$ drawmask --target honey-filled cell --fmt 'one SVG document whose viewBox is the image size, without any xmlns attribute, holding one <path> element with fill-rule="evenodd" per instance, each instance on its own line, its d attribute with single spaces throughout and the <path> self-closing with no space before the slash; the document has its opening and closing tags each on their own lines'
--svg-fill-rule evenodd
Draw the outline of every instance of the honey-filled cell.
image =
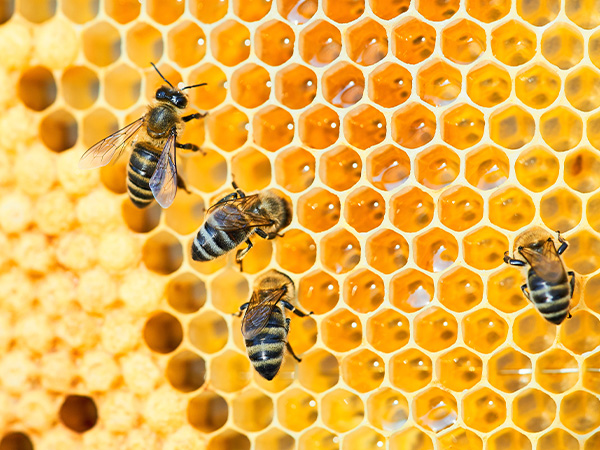
<svg viewBox="0 0 600 450">
<path fill-rule="evenodd" d="M 360 101 L 363 96 L 365 84 L 365 79 L 361 70 L 352 64 L 345 62 L 340 62 L 327 69 L 323 75 L 321 83 L 323 94 L 327 101 L 334 106 L 345 108 L 353 105 Z"/>
<path fill-rule="evenodd" d="M 568 69 L 580 62 L 583 57 L 584 49 L 584 40 L 582 35 L 576 28 L 571 26 L 566 23 L 558 23 L 548 28 L 544 31 L 541 42 L 541 54 L 552 64 L 556 66 L 560 69 Z"/>
<path fill-rule="evenodd" d="M 301 192 L 308 188 L 313 183 L 315 176 L 315 158 L 310 152 L 300 147 L 291 147 L 278 152 L 275 162 L 275 175 L 277 183 L 282 187 L 287 190 L 294 193 Z"/>
<path fill-rule="evenodd" d="M 537 39 L 534 32 L 521 22 L 515 20 L 511 20 L 494 29 L 492 32 L 491 46 L 493 55 L 501 62 L 510 66 L 519 66 L 531 60 L 536 53 Z"/>
<path fill-rule="evenodd" d="M 415 18 L 411 17 L 403 20 L 392 30 L 392 53 L 403 62 L 409 64 L 415 64 L 423 61 L 433 54 L 436 38 L 436 29 L 430 25 Z"/>
<path fill-rule="evenodd" d="M 435 145 L 418 153 L 415 162 L 415 176 L 418 182 L 429 189 L 438 190 L 452 183 L 458 177 L 460 170 L 460 160 L 458 156 L 454 151 L 447 147 L 442 145 Z"/>
<path fill-rule="evenodd" d="M 242 106 L 248 108 L 254 108 L 259 106 L 268 100 L 271 91 L 270 87 L 271 83 L 268 72 L 258 64 L 250 63 L 239 68 L 234 72 L 231 78 L 231 83 L 230 92 L 235 101 Z"/>
<path fill-rule="evenodd" d="M 363 105 L 355 108 L 350 111 L 345 115 L 343 125 L 344 136 L 351 145 L 364 150 L 381 143 L 385 138 L 387 130 L 385 115 L 370 105 Z"/>
<path fill-rule="evenodd" d="M 505 152 L 494 146 L 489 145 L 485 145 L 468 153 L 466 157 L 465 177 L 471 185 L 482 190 L 491 190 L 501 185 L 507 180 L 510 173 L 510 167 L 508 158 Z"/>
<path fill-rule="evenodd" d="M 520 184 L 533 192 L 540 192 L 554 185 L 559 176 L 559 162 L 557 157 L 548 148 L 541 146 L 535 146 L 521 152 L 515 163 L 515 173 Z M 578 168 L 577 159 L 570 159 L 574 162 L 571 171 L 576 172 Z M 567 172 L 564 176 L 567 177 Z"/>
<path fill-rule="evenodd" d="M 290 450 L 294 449 L 295 439 L 288 434 L 276 428 L 270 428 L 269 430 L 257 436 L 255 443 L 256 450 Z"/>
<path fill-rule="evenodd" d="M 336 389 L 327 393 L 321 400 L 321 418 L 324 424 L 335 431 L 340 432 L 346 432 L 356 428 L 362 422 L 364 415 L 364 404 L 360 397 L 349 391 L 342 389 Z"/>
<path fill-rule="evenodd" d="M 561 152 L 570 150 L 580 143 L 583 135 L 583 122 L 578 113 L 566 107 L 561 106 L 547 111 L 541 116 L 539 128 L 543 139 L 554 151 Z"/>
<path fill-rule="evenodd" d="M 419 103 L 411 103 L 397 110 L 392 117 L 392 139 L 402 147 L 413 149 L 423 146 L 433 139 L 437 127 L 436 118 L 433 112 L 423 105 Z"/>
<path fill-rule="evenodd" d="M 432 438 L 419 428 L 414 426 L 408 427 L 392 435 L 389 440 L 390 450 L 402 450 L 408 448 L 415 450 L 433 450 L 434 448 Z"/>
<path fill-rule="evenodd" d="M 467 349 L 462 347 L 458 347 L 445 353 L 438 358 L 436 365 L 436 374 L 444 387 L 453 391 L 460 392 L 471 388 L 481 381 L 483 370 L 483 364 L 480 357 Z"/>
<path fill-rule="evenodd" d="M 315 67 L 320 67 L 325 66 L 338 58 L 341 53 L 342 45 L 341 33 L 337 27 L 326 20 L 318 19 L 304 28 L 299 35 L 299 49 L 300 55 L 305 62 Z"/>
<path fill-rule="evenodd" d="M 357 347 L 362 342 L 362 325 L 360 319 L 354 314 L 346 309 L 338 309 L 326 317 L 321 323 L 321 337 L 326 346 L 335 351 L 342 352 L 351 350 Z"/>
<path fill-rule="evenodd" d="M 432 197 L 426 192 L 416 187 L 408 187 L 403 189 L 391 199 L 390 210 L 390 219 L 393 225 L 405 232 L 413 232 L 421 230 L 429 225 L 433 219 L 435 206 Z"/>
<path fill-rule="evenodd" d="M 398 64 L 394 63 L 385 63 L 371 72 L 368 81 L 368 94 L 370 99 L 379 105 L 385 107 L 395 107 L 405 102 L 410 95 L 412 88 L 412 76 L 405 68 Z"/>
<path fill-rule="evenodd" d="M 292 109 L 300 109 L 305 107 L 312 103 L 317 93 L 317 77 L 311 69 L 303 65 L 294 63 L 287 66 L 278 71 L 275 78 L 275 95 L 278 101 L 285 106 Z"/>
<path fill-rule="evenodd" d="M 416 423 L 425 429 L 432 432 L 438 433 L 450 427 L 456 423 L 458 419 L 458 407 L 456 398 L 450 393 L 437 387 L 431 387 L 415 396 L 413 414 Z"/>
<path fill-rule="evenodd" d="M 433 300 L 435 289 L 433 281 L 429 276 L 422 272 L 415 269 L 406 269 L 395 275 L 390 284 L 390 302 L 396 307 L 406 312 L 415 312 L 426 306 Z"/>
<path fill-rule="evenodd" d="M 468 64 L 474 62 L 486 50 L 486 37 L 484 29 L 475 23 L 466 19 L 462 19 L 452 23 L 442 31 L 441 40 L 442 51 L 447 58 L 456 63 L 461 64 Z"/>
<path fill-rule="evenodd" d="M 256 30 L 254 38 L 254 49 L 258 58 L 265 63 L 272 66 L 279 66 L 287 61 L 291 58 L 294 49 L 295 35 L 291 27 L 285 23 L 277 20 L 271 20 L 259 26 Z"/>
<path fill-rule="evenodd" d="M 324 183 L 333 189 L 339 191 L 343 191 L 348 189 L 355 185 L 361 178 L 362 162 L 360 155 L 350 147 L 344 146 L 338 146 L 323 153 L 319 162 L 319 176 Z"/>
<path fill-rule="evenodd" d="M 267 106 L 255 113 L 252 123 L 253 131 L 253 139 L 256 144 L 268 151 L 275 151 L 291 143 L 293 139 L 295 126 L 294 121 L 290 113 L 282 108 L 275 106 Z"/>
<path fill-rule="evenodd" d="M 579 224 L 582 216 L 582 205 L 581 200 L 573 193 L 569 190 L 565 188 L 558 188 L 547 193 L 543 196 L 539 206 L 540 217 L 544 223 L 549 229 L 564 232 L 571 230 Z"/>
<path fill-rule="evenodd" d="M 366 348 L 345 356 L 341 362 L 341 373 L 342 377 L 348 386 L 357 391 L 362 393 L 372 391 L 379 387 L 383 380 L 385 375 L 385 366 L 381 357 Z"/>
<path fill-rule="evenodd" d="M 512 87 L 512 81 L 509 73 L 501 66 L 493 62 L 486 61 L 479 64 L 469 71 L 466 80 L 466 87 L 469 98 L 477 104 L 484 107 L 488 107 L 495 106 L 507 100 L 511 93 Z"/>
<path fill-rule="evenodd" d="M 410 325 L 408 319 L 401 314 L 391 309 L 384 309 L 371 317 L 367 323 L 367 341 L 377 350 L 386 353 L 394 352 L 408 343 L 410 332 L 409 333 Z"/>
<path fill-rule="evenodd" d="M 335 278 L 323 271 L 318 270 L 309 273 L 302 277 L 297 288 L 298 300 L 303 308 L 316 314 L 323 314 L 332 310 L 338 302 L 339 298 L 339 284 Z"/>
<path fill-rule="evenodd" d="M 385 290 L 383 281 L 380 277 L 371 271 L 366 269 L 360 269 L 347 277 L 344 283 L 343 296 L 345 303 L 358 313 L 369 313 L 375 311 L 383 302 Z"/>
<path fill-rule="evenodd" d="M 457 98 L 461 91 L 462 81 L 462 75 L 456 68 L 440 59 L 425 66 L 418 72 L 417 89 L 417 93 L 422 100 L 432 106 L 436 107 L 449 105 Z"/>
<path fill-rule="evenodd" d="M 475 191 L 465 186 L 456 186 L 445 190 L 440 196 L 438 200 L 438 214 L 441 221 L 444 225 L 456 231 L 463 231 L 475 225 L 481 221 L 483 217 L 483 198 Z"/>
</svg>

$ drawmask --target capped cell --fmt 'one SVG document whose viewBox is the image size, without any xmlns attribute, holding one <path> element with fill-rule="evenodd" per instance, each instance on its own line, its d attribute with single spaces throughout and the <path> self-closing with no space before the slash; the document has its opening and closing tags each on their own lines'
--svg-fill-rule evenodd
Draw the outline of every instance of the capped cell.
<svg viewBox="0 0 600 450">
<path fill-rule="evenodd" d="M 401 429 L 407 421 L 409 416 L 409 407 L 407 399 L 399 392 L 391 388 L 386 387 L 378 390 L 369 397 L 367 404 L 367 411 L 369 423 L 374 426 L 384 431 L 393 432 Z"/>
<path fill-rule="evenodd" d="M 370 231 L 379 226 L 384 219 L 386 206 L 383 197 L 377 192 L 371 188 L 367 187 L 360 187 L 349 194 L 345 202 L 345 218 L 347 223 L 359 233 Z"/>
<path fill-rule="evenodd" d="M 332 310 L 338 302 L 339 298 L 339 284 L 335 278 L 319 269 L 301 277 L 297 290 L 298 300 L 301 306 L 308 311 L 312 311 L 317 315 L 326 313 Z"/>
<path fill-rule="evenodd" d="M 381 352 L 388 353 L 395 352 L 407 344 L 410 336 L 410 322 L 406 317 L 392 309 L 384 309 L 370 317 L 367 323 L 367 332 L 366 330 L 367 341 L 377 350 Z"/>
<path fill-rule="evenodd" d="M 390 301 L 392 305 L 406 312 L 414 312 L 426 306 L 433 300 L 434 294 L 434 284 L 432 278 L 421 271 L 414 269 L 406 269 L 393 277 L 390 283 Z"/>
<path fill-rule="evenodd" d="M 305 62 L 315 67 L 321 67 L 326 65 L 337 59 L 341 52 L 342 46 L 342 40 L 340 31 L 336 26 L 323 19 L 319 19 L 304 27 L 300 33 L 299 40 L 299 49 L 300 55 Z"/>
<path fill-rule="evenodd" d="M 300 147 L 291 147 L 277 153 L 275 164 L 275 175 L 277 184 L 290 192 L 296 193 L 304 191 L 313 183 L 315 176 L 315 158 L 310 152 Z"/>
<path fill-rule="evenodd" d="M 395 146 L 389 144 L 379 147 L 368 154 L 367 161 L 367 178 L 371 183 L 375 187 L 382 190 L 389 191 L 394 189 L 403 184 L 409 177 L 411 170 L 410 160 L 406 152 Z"/>
<path fill-rule="evenodd" d="M 350 274 L 344 282 L 343 293 L 343 299 L 348 306 L 359 313 L 369 313 L 374 311 L 380 306 L 383 301 L 385 292 L 383 280 L 378 275 L 367 269 L 361 269 Z"/>
<path fill-rule="evenodd" d="M 232 74 L 230 90 L 232 96 L 235 102 L 244 107 L 249 108 L 255 108 L 263 104 L 268 100 L 271 92 L 271 83 L 269 73 L 262 67 L 253 63 L 248 63 L 239 68 Z"/>
<path fill-rule="evenodd" d="M 340 121 L 337 113 L 330 108 L 324 105 L 316 105 L 303 112 L 299 119 L 299 135 L 302 142 L 307 146 L 314 149 L 323 149 L 332 145 L 336 142 L 339 136 Z"/>
<path fill-rule="evenodd" d="M 506 341 L 508 333 L 508 323 L 494 311 L 490 309 L 485 308 L 477 310 L 464 317 L 462 322 L 463 338 L 465 344 L 477 351 L 483 353 L 491 353 Z"/>
<path fill-rule="evenodd" d="M 485 123 L 483 113 L 477 109 L 467 104 L 463 104 L 452 108 L 445 112 L 442 116 L 442 137 L 445 142 L 454 147 L 463 150 L 477 144 L 483 138 Z"/>
<path fill-rule="evenodd" d="M 260 25 L 256 30 L 254 38 L 255 52 L 259 59 L 265 63 L 272 66 L 279 66 L 287 61 L 291 58 L 294 49 L 295 35 L 291 27 L 284 22 L 277 20 L 272 20 Z"/>
<path fill-rule="evenodd" d="M 369 66 L 375 64 L 385 57 L 388 51 L 388 43 L 387 34 L 385 28 L 376 21 L 370 18 L 366 18 L 348 28 L 345 33 L 346 49 L 349 57 L 358 64 L 365 66 Z"/>
<path fill-rule="evenodd" d="M 500 146 L 511 150 L 521 148 L 532 140 L 535 132 L 535 121 L 531 114 L 521 107 L 512 105 L 496 111 L 490 115 L 490 136 L 493 141 Z"/>
<path fill-rule="evenodd" d="M 398 64 L 389 62 L 379 66 L 369 73 L 368 88 L 368 94 L 370 99 L 379 105 L 387 108 L 396 107 L 405 102 L 410 95 L 412 88 L 412 75 L 404 68 Z"/>
<path fill-rule="evenodd" d="M 456 398 L 451 393 L 437 387 L 433 387 L 417 395 L 414 400 L 413 416 L 417 424 L 429 431 L 438 433 L 450 427 L 456 423 L 458 419 L 458 407 Z"/>
<path fill-rule="evenodd" d="M 511 231 L 515 231 L 531 223 L 535 215 L 536 208 L 530 196 L 517 187 L 511 186 L 495 192 L 489 199 L 489 217 L 491 222 L 498 227 Z"/>
<path fill-rule="evenodd" d="M 362 340 L 362 325 L 359 318 L 348 309 L 340 308 L 325 318 L 321 323 L 321 336 L 326 346 L 333 351 L 342 352 L 346 352 L 355 348 L 361 344 Z"/>
<path fill-rule="evenodd" d="M 326 70 L 323 74 L 321 80 L 322 92 L 326 100 L 334 106 L 345 108 L 354 105 L 362 98 L 365 85 L 365 79 L 362 71 L 351 63 L 345 62 L 339 62 Z"/>
<path fill-rule="evenodd" d="M 560 165 L 557 157 L 550 150 L 543 146 L 533 146 L 520 153 L 515 163 L 515 173 L 520 184 L 526 188 L 534 192 L 540 192 L 554 185 L 558 178 Z M 576 171 L 578 164 L 575 164 L 576 158 L 571 159 L 567 158 L 575 163 L 573 167 Z M 565 177 L 567 176 L 565 171 Z"/>
<path fill-rule="evenodd" d="M 545 194 L 540 203 L 540 216 L 545 225 L 552 230 L 560 230 L 562 233 L 568 231 L 579 225 L 582 215 L 582 206 L 581 199 L 569 190 L 565 188 L 557 188 Z"/>
<path fill-rule="evenodd" d="M 492 3 L 484 2 L 477 0 L 467 0 L 466 5 L 467 13 L 472 17 L 486 23 L 490 23 L 501 19 L 507 15 L 511 8 L 512 3 L 511 0 L 499 0 Z"/>
<path fill-rule="evenodd" d="M 540 131 L 543 139 L 550 147 L 556 151 L 561 152 L 569 150 L 578 145 L 581 140 L 583 133 L 583 122 L 579 114 L 563 106 L 560 106 L 547 111 L 541 116 L 540 123 Z"/>
<path fill-rule="evenodd" d="M 436 118 L 433 112 L 423 105 L 419 103 L 411 103 L 397 110 L 392 117 L 392 139 L 402 147 L 413 149 L 423 146 L 432 140 L 434 136 L 436 128 Z"/>
<path fill-rule="evenodd" d="M 291 143 L 294 136 L 295 127 L 293 118 L 288 111 L 280 107 L 274 105 L 270 105 L 262 108 L 254 114 L 252 123 L 253 137 L 253 141 L 261 147 L 269 151 L 275 151 Z"/>
<path fill-rule="evenodd" d="M 480 357 L 462 346 L 451 350 L 439 357 L 436 364 L 436 373 L 440 381 L 445 388 L 458 392 L 465 391 L 473 387 L 481 381 L 483 369 L 483 364 Z"/>
<path fill-rule="evenodd" d="M 412 348 L 400 352 L 393 355 L 389 362 L 390 372 L 390 381 L 393 386 L 405 392 L 414 392 L 425 387 L 431 382 L 433 369 L 431 358 L 416 348 Z"/>
<path fill-rule="evenodd" d="M 456 341 L 458 333 L 458 323 L 452 314 L 442 308 L 436 307 L 430 307 L 419 313 L 414 320 L 414 335 L 416 344 L 425 349 L 432 352 L 440 351 L 448 348 L 453 345 Z"/>
<path fill-rule="evenodd" d="M 468 64 L 474 62 L 486 49 L 486 34 L 483 28 L 471 21 L 466 19 L 460 19 L 444 28 L 442 32 L 441 41 L 442 51 L 447 58 L 452 61 L 459 64 Z"/>
<path fill-rule="evenodd" d="M 486 270 L 495 268 L 502 264 L 503 253 L 508 249 L 508 240 L 506 236 L 498 231 L 488 226 L 484 226 L 466 235 L 463 240 L 463 255 L 466 263 L 473 268 L 480 270 Z"/>
<path fill-rule="evenodd" d="M 319 176 L 324 183 L 333 189 L 339 191 L 343 191 L 349 189 L 357 183 L 361 179 L 362 161 L 360 155 L 353 149 L 344 145 L 335 147 L 323 153 L 320 159 L 319 170 Z"/>
<path fill-rule="evenodd" d="M 342 377 L 348 386 L 361 393 L 373 391 L 379 387 L 383 380 L 385 375 L 385 366 L 382 358 L 370 350 L 366 349 L 362 349 L 344 357 L 341 363 L 341 369 Z"/>
<path fill-rule="evenodd" d="M 414 244 L 415 250 L 414 259 L 418 266 L 423 269 L 432 272 L 441 272 L 452 266 L 458 257 L 458 244 L 454 236 L 440 228 L 435 227 L 431 229 L 415 238 Z"/>
<path fill-rule="evenodd" d="M 321 255 L 321 261 L 325 268 L 334 273 L 340 274 L 348 272 L 354 268 L 360 260 L 361 247 L 359 242 L 353 234 L 344 229 L 339 229 L 329 233 L 323 237 L 320 243 Z"/>
<path fill-rule="evenodd" d="M 456 231 L 465 231 L 480 222 L 483 217 L 483 198 L 475 191 L 465 186 L 456 186 L 443 191 L 438 200 L 438 214 L 441 221 L 444 225 Z"/>
<path fill-rule="evenodd" d="M 535 33 L 522 23 L 515 20 L 511 20 L 504 23 L 492 31 L 491 46 L 493 55 L 501 62 L 510 66 L 519 66 L 531 60 L 536 53 L 537 41 Z"/>
<path fill-rule="evenodd" d="M 459 266 L 443 274 L 438 281 L 438 296 L 441 303 L 452 311 L 461 312 L 467 311 L 480 303 L 483 298 L 483 292 L 484 286 L 481 277 L 476 273 L 464 267 Z"/>
<path fill-rule="evenodd" d="M 445 106 L 451 103 L 457 98 L 461 91 L 462 79 L 461 73 L 455 68 L 442 60 L 436 60 L 421 69 L 417 75 L 417 92 L 420 98 L 427 103 L 433 106 Z"/>
<path fill-rule="evenodd" d="M 493 107 L 507 100 L 511 93 L 512 89 L 512 80 L 510 75 L 502 66 L 490 61 L 480 63 L 470 70 L 466 78 L 466 85 L 467 93 L 470 99 L 477 104 L 484 107 Z"/>
<path fill-rule="evenodd" d="M 541 63 L 535 63 L 517 74 L 515 80 L 515 92 L 518 98 L 527 106 L 537 109 L 545 108 L 551 105 L 557 98 L 560 92 L 561 86 L 561 81 L 558 75 L 546 65 Z"/>
<path fill-rule="evenodd" d="M 386 133 L 386 120 L 384 114 L 377 109 L 370 105 L 360 105 L 351 110 L 345 115 L 343 125 L 344 136 L 351 145 L 364 150 L 381 143 L 385 139 Z"/>
<path fill-rule="evenodd" d="M 435 47 L 436 35 L 435 28 L 428 24 L 413 17 L 402 20 L 392 31 L 392 53 L 401 61 L 408 64 L 416 64 L 423 61 L 431 56 Z"/>
<path fill-rule="evenodd" d="M 432 197 L 427 193 L 416 187 L 408 187 L 403 189 L 391 199 L 390 206 L 390 219 L 394 226 L 405 232 L 415 232 L 422 229 L 431 223 L 434 213 L 434 205 Z"/>
<path fill-rule="evenodd" d="M 294 63 L 287 66 L 278 71 L 275 78 L 275 95 L 278 101 L 283 105 L 291 109 L 300 109 L 306 107 L 311 104 L 316 95 L 317 89 L 317 76 L 311 69 L 303 65 Z"/>
<path fill-rule="evenodd" d="M 246 60 L 250 54 L 250 33 L 247 27 L 236 21 L 231 19 L 222 23 L 213 29 L 210 34 L 210 40 L 211 52 L 218 62 L 230 67 L 235 66 Z M 256 44 L 258 52 L 258 44 Z"/>
<path fill-rule="evenodd" d="M 366 258 L 369 265 L 380 272 L 388 274 L 398 271 L 407 263 L 409 252 L 408 244 L 405 238 L 401 235 L 392 230 L 384 229 L 376 232 L 367 238 L 366 249 Z"/>
<path fill-rule="evenodd" d="M 582 60 L 584 52 L 584 39 L 580 32 L 574 27 L 563 22 L 551 26 L 544 31 L 541 42 L 541 53 L 550 63 L 561 69 L 568 69 L 576 65 Z"/>
<path fill-rule="evenodd" d="M 438 190 L 454 182 L 460 171 L 460 159 L 456 153 L 448 147 L 441 145 L 435 145 L 427 149 L 419 152 L 415 160 L 415 174 L 417 181 L 426 187 L 431 189 Z"/>
<path fill-rule="evenodd" d="M 479 431 L 485 433 L 491 432 L 500 426 L 506 420 L 507 414 L 506 402 L 503 397 L 491 389 L 484 387 L 468 394 L 463 400 L 463 419 L 466 425 Z"/>
<path fill-rule="evenodd" d="M 298 219 L 301 224 L 313 232 L 320 232 L 328 230 L 338 223 L 340 216 L 340 205 L 339 198 L 331 192 L 321 188 L 313 188 L 307 193 L 300 197 L 297 204 L 297 209 Z"/>
<path fill-rule="evenodd" d="M 535 369 L 535 378 L 540 386 L 549 392 L 554 393 L 561 393 L 566 391 L 573 387 L 577 382 L 579 378 L 579 369 L 578 364 L 574 357 L 562 349 L 552 349 L 542 355 L 537 359 Z"/>
</svg>

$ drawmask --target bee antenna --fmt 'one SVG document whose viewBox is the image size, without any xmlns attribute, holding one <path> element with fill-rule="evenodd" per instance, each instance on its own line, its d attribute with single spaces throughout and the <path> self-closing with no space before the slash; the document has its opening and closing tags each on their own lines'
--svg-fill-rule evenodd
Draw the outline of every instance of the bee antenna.
<svg viewBox="0 0 600 450">
<path fill-rule="evenodd" d="M 155 64 L 151 62 L 152 63 L 150 63 L 159 75 L 171 88 L 175 89 L 173 85 L 163 76 L 159 70 L 155 65 Z"/>
<path fill-rule="evenodd" d="M 203 86 L 207 85 L 207 83 L 199 83 L 201 84 L 192 85 L 184 87 L 181 89 L 182 91 L 187 89 Z"/>
</svg>

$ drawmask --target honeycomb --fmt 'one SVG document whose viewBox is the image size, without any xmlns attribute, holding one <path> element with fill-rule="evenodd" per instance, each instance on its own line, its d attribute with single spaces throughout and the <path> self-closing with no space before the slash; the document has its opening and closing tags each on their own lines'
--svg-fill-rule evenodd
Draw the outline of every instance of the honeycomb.
<svg viewBox="0 0 600 450">
<path fill-rule="evenodd" d="M 600 85 L 600 15 L 597 1 L 521 0 L 230 0 L 5 0 L 0 7 L 0 450 L 102 449 L 311 450 L 593 450 L 600 446 Z M 136 209 L 126 196 L 125 158 L 100 170 L 79 171 L 76 164 L 86 148 L 142 114 L 161 81 L 149 64 L 153 61 L 172 83 L 208 83 L 208 87 L 189 90 L 192 109 L 210 112 L 206 119 L 189 123 L 181 140 L 201 145 L 207 155 L 179 152 L 179 168 L 192 194 L 180 192 L 171 208 Z M 255 239 L 241 274 L 230 255 L 205 264 L 190 260 L 190 245 L 208 207 L 230 190 L 233 177 L 244 191 L 277 188 L 294 204 L 294 218 L 284 237 L 271 241 Z M 271 267 L 289 274 L 296 284 L 299 307 L 315 314 L 307 318 L 291 317 L 290 342 L 303 361 L 298 364 L 288 355 L 276 380 L 268 383 L 252 370 L 234 312 L 248 299 L 256 276 Z M 519 233 L 535 224 L 563 232 L 571 244 L 563 259 L 578 275 L 571 319 L 557 327 L 543 320 L 521 294 L 522 273 L 501 261 Z"/>
</svg>

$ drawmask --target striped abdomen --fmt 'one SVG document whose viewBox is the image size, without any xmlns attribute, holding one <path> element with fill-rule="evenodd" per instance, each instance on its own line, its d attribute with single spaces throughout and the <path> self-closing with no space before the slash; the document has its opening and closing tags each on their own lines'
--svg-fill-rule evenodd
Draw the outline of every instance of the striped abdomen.
<svg viewBox="0 0 600 450">
<path fill-rule="evenodd" d="M 128 192 L 131 199 L 136 207 L 143 208 L 149 205 L 155 199 L 149 186 L 150 179 L 155 171 L 157 163 L 160 157 L 160 153 L 149 142 L 139 142 L 135 144 L 129 161 L 127 183 Z"/>
<path fill-rule="evenodd" d="M 254 338 L 245 340 L 247 350 L 249 358 L 257 372 L 267 380 L 272 380 L 278 372 L 282 364 L 284 351 L 286 344 L 289 325 L 283 314 L 280 307 L 275 307 L 266 326 Z"/>
<path fill-rule="evenodd" d="M 239 245 L 247 239 L 252 233 L 253 229 L 242 230 L 226 231 L 220 230 L 215 228 L 215 216 L 212 212 L 201 227 L 196 236 L 192 245 L 192 258 L 197 261 L 209 261 L 225 254 Z"/>
<path fill-rule="evenodd" d="M 531 301 L 545 319 L 552 323 L 557 324 L 562 323 L 569 313 L 569 306 L 572 295 L 571 289 L 566 273 L 562 279 L 556 282 L 549 282 L 538 276 L 531 268 L 528 272 L 527 284 L 530 294 Z"/>
</svg>

